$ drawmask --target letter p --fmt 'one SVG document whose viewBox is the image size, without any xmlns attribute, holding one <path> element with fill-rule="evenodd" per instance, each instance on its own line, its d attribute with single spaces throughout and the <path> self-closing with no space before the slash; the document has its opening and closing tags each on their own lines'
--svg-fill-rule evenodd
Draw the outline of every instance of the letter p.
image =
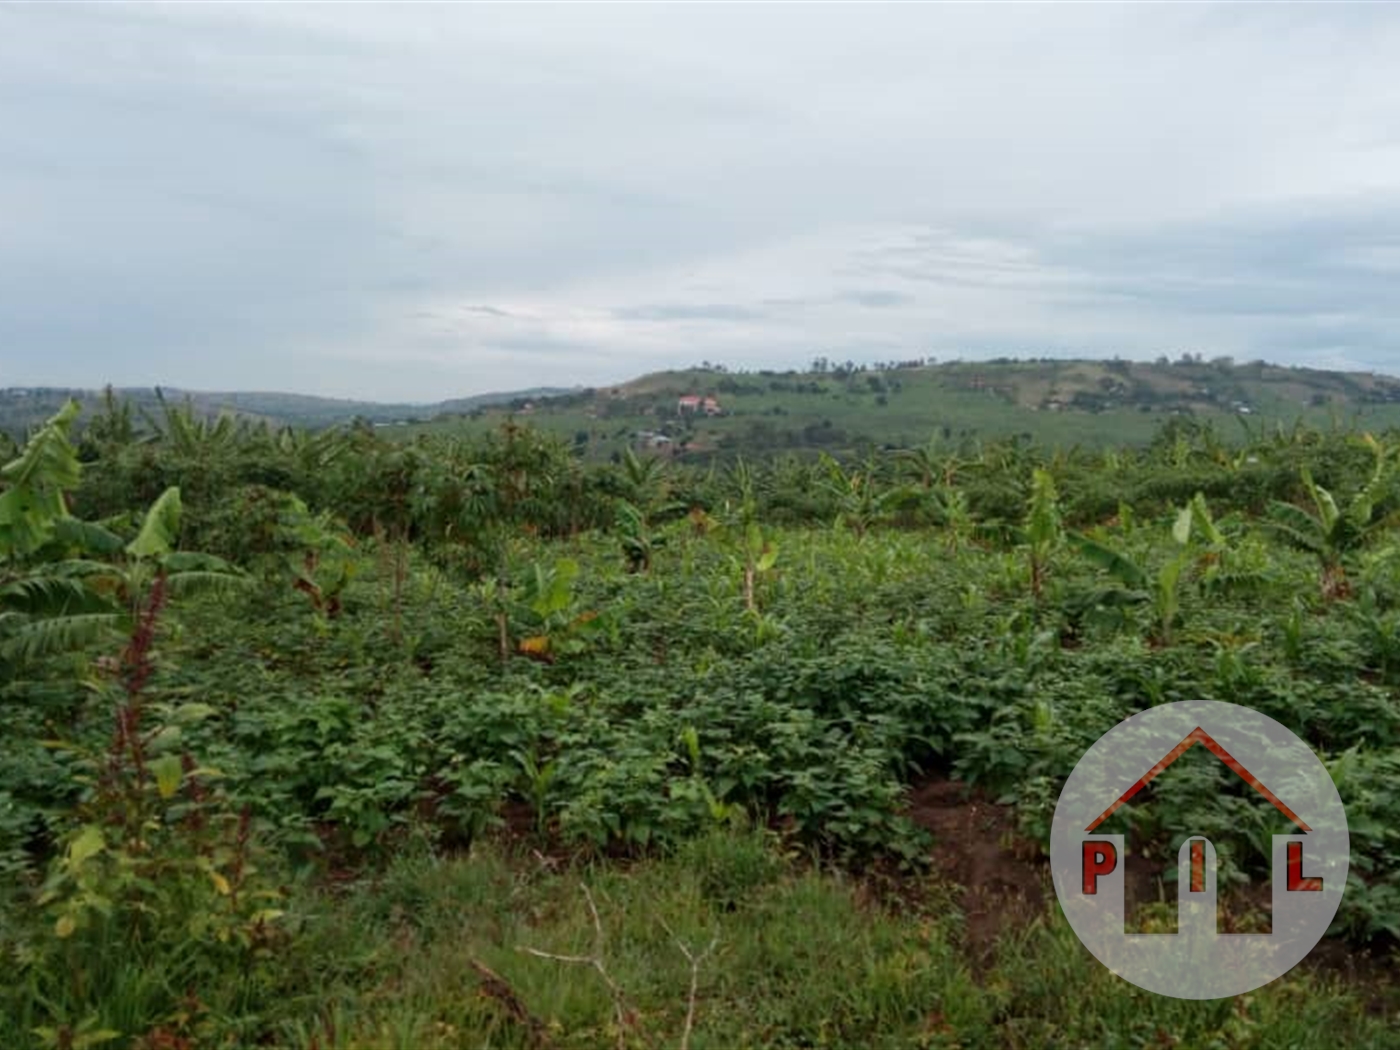
<svg viewBox="0 0 1400 1050">
<path fill-rule="evenodd" d="M 1110 874 L 1115 870 L 1117 862 L 1116 846 L 1112 842 L 1087 840 L 1082 843 L 1083 875 L 1083 894 L 1094 896 L 1097 892 L 1098 877 Z"/>
</svg>

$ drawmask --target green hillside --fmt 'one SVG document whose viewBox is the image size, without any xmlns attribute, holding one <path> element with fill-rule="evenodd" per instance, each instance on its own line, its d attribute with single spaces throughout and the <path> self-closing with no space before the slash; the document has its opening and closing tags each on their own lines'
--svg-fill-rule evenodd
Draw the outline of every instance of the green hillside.
<svg viewBox="0 0 1400 1050">
<path fill-rule="evenodd" d="M 1243 435 L 1242 426 L 1343 423 L 1377 430 L 1400 423 L 1400 378 L 1198 358 L 1187 355 L 1175 361 L 1009 360 L 940 363 L 907 362 L 871 367 L 818 362 L 811 371 L 730 372 L 718 367 L 658 372 L 604 388 L 537 388 L 422 404 L 390 404 L 260 392 L 200 393 L 165 390 L 167 401 L 189 402 L 204 415 L 230 413 L 275 424 L 319 428 L 363 420 L 405 439 L 424 432 L 479 434 L 510 419 L 561 435 L 591 458 L 607 458 L 629 446 L 684 457 L 824 450 L 838 455 L 873 446 L 922 444 L 931 437 L 993 439 L 1019 434 L 1055 446 L 1144 443 L 1172 416 L 1213 422 L 1228 436 Z M 101 393 L 54 388 L 0 389 L 0 428 L 18 439 L 74 396 L 89 410 L 100 403 Z M 116 394 L 151 413 L 160 409 L 155 390 L 124 389 Z M 683 397 L 714 398 L 717 414 L 681 406 Z"/>
<path fill-rule="evenodd" d="M 286 425 L 316 429 L 347 423 L 356 419 L 386 425 L 467 412 L 486 405 L 565 392 L 560 388 L 538 388 L 534 390 L 484 394 L 430 404 L 385 403 L 329 398 L 291 393 L 251 391 L 237 392 L 203 392 L 164 388 L 122 388 L 113 391 L 115 397 L 149 413 L 159 413 L 162 394 L 168 403 L 190 404 L 197 414 L 208 416 L 228 414 L 281 426 Z M 101 405 L 105 393 L 99 390 L 57 387 L 14 387 L 0 390 L 0 430 L 18 440 L 57 412 L 71 398 L 83 405 L 85 415 Z"/>
<path fill-rule="evenodd" d="M 1400 380 L 1384 376 L 1183 358 L 1175 362 L 1057 360 L 919 363 L 873 368 L 830 366 L 811 371 L 732 373 L 715 369 L 659 372 L 616 386 L 537 400 L 528 405 L 482 407 L 465 416 L 402 427 L 406 436 L 427 431 L 481 432 L 510 418 L 566 437 L 594 456 L 607 456 L 630 444 L 687 456 L 820 449 L 839 454 L 868 445 L 920 445 L 932 435 L 989 439 L 1021 434 L 1051 445 L 1145 443 L 1171 416 L 1213 421 L 1228 434 L 1243 433 L 1240 423 L 1252 428 L 1304 421 L 1325 426 L 1334 420 L 1378 429 L 1400 423 Z M 713 416 L 681 406 L 683 396 L 714 398 L 720 411 Z"/>
</svg>

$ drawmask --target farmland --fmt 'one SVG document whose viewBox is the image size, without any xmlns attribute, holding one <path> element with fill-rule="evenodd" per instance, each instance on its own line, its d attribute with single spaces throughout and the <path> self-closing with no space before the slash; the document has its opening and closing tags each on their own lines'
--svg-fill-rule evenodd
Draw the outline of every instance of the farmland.
<svg viewBox="0 0 1400 1050">
<path fill-rule="evenodd" d="M 512 421 L 560 438 L 590 463 L 613 459 L 630 447 L 645 447 L 650 434 L 677 460 L 696 463 L 790 452 L 812 457 L 821 452 L 848 457 L 876 448 L 920 446 L 933 434 L 950 443 L 999 441 L 1015 435 L 1047 447 L 1146 444 L 1171 419 L 1211 426 L 1231 439 L 1293 425 L 1379 430 L 1400 424 L 1400 381 L 1386 375 L 1290 367 L 1184 354 L 1176 360 L 1137 361 L 1040 358 L 929 362 L 924 359 L 863 364 L 816 359 L 806 370 L 731 371 L 716 364 L 659 372 L 592 388 L 541 388 L 452 399 L 431 404 L 386 404 L 271 393 L 123 389 L 106 392 L 37 388 L 0 390 L 0 429 L 19 439 L 73 398 L 84 407 L 78 425 L 105 411 L 109 395 L 144 418 L 160 417 L 164 403 L 183 405 L 205 420 L 228 413 L 254 424 L 319 428 L 358 423 L 399 442 L 425 435 L 480 439 Z M 686 396 L 714 399 L 718 412 L 686 411 L 679 403 Z"/>
<path fill-rule="evenodd" d="M 1185 355 L 1175 361 L 1140 362 L 1043 359 L 929 363 L 916 361 L 863 365 L 817 360 L 808 371 L 732 372 L 716 367 L 660 372 L 615 385 L 543 398 L 524 396 L 474 408 L 467 414 L 446 413 L 387 432 L 408 438 L 423 433 L 482 436 L 511 418 L 570 441 L 589 459 L 612 458 L 647 433 L 666 436 L 668 451 L 689 462 L 788 452 L 850 456 L 871 448 L 916 446 L 935 433 L 950 441 L 995 441 L 1017 434 L 1042 445 L 1060 447 L 1147 443 L 1167 419 L 1186 418 L 1232 435 L 1296 424 L 1380 429 L 1400 422 L 1400 384 L 1385 376 L 1294 368 Z M 688 395 L 713 398 L 721 411 L 714 415 L 683 410 L 679 399 Z"/>
<path fill-rule="evenodd" d="M 574 1047 L 1399 1046 L 1400 994 L 1391 977 L 1400 919 L 1400 441 L 1391 433 L 1301 425 L 1230 436 L 1181 418 L 1130 444 L 1082 448 L 927 431 L 888 449 L 691 464 L 631 454 L 589 459 L 577 441 L 510 420 L 390 440 L 368 428 L 312 432 L 206 419 L 171 405 L 146 428 L 115 402 L 76 435 L 68 408 L 13 452 L 0 495 L 0 698 L 8 731 L 0 744 L 0 953 L 11 978 L 0 994 L 0 1042 L 7 1046 Z M 1184 699 L 1221 699 L 1259 709 L 1307 740 L 1327 765 L 1348 809 L 1351 879 L 1328 941 L 1298 970 L 1247 996 L 1199 1003 L 1155 997 L 1113 977 L 1084 950 L 1055 909 L 1044 860 L 1058 790 L 1082 752 L 1118 721 L 1148 706 Z M 1258 929 L 1274 814 L 1197 748 L 1112 819 L 1131 844 L 1136 927 L 1169 926 L 1178 844 L 1206 833 L 1220 855 L 1224 928 Z"/>
</svg>

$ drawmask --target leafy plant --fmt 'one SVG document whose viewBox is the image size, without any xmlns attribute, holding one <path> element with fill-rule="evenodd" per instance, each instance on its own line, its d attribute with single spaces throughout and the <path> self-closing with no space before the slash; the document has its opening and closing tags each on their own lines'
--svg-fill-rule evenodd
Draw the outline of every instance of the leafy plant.
<svg viewBox="0 0 1400 1050">
<path fill-rule="evenodd" d="M 1045 581 L 1049 568 L 1051 557 L 1063 539 L 1062 521 L 1054 479 L 1048 471 L 1037 467 L 1033 472 L 1031 488 L 1023 528 L 1016 533 L 1016 538 L 1026 551 L 1031 592 L 1037 603 L 1043 599 Z"/>
<path fill-rule="evenodd" d="M 1086 601 L 1093 606 L 1121 608 L 1141 604 L 1150 604 L 1153 614 L 1156 640 L 1163 645 L 1170 645 L 1180 617 L 1180 583 L 1192 560 L 1189 550 L 1185 549 L 1190 533 L 1190 511 L 1188 507 L 1173 526 L 1172 539 L 1180 549 L 1161 563 L 1155 571 L 1118 550 L 1081 535 L 1074 535 L 1071 541 L 1080 555 L 1113 578 L 1119 587 L 1092 592 Z"/>
<path fill-rule="evenodd" d="M 1284 541 L 1315 556 L 1320 564 L 1320 587 L 1323 598 L 1330 601 L 1350 596 L 1352 590 L 1345 571 L 1345 557 L 1361 548 L 1375 535 L 1400 520 L 1400 511 L 1386 510 L 1391 480 L 1388 451 L 1369 434 L 1363 439 L 1373 455 L 1373 468 L 1367 483 L 1341 508 L 1331 492 L 1314 481 L 1309 468 L 1305 463 L 1301 470 L 1302 483 L 1312 505 L 1312 510 L 1276 500 L 1269 507 L 1270 525 Z"/>
<path fill-rule="evenodd" d="M 615 526 L 621 543 L 629 572 L 649 572 L 656 549 L 665 542 L 664 536 L 651 528 L 642 510 L 628 500 L 618 500 Z"/>
<path fill-rule="evenodd" d="M 589 638 L 601 628 L 596 610 L 582 608 L 576 591 L 579 563 L 571 558 L 560 558 L 551 565 L 533 563 L 519 591 L 514 617 L 522 636 L 518 648 L 521 653 L 549 663 L 559 654 L 577 654 L 587 649 Z"/>
</svg>

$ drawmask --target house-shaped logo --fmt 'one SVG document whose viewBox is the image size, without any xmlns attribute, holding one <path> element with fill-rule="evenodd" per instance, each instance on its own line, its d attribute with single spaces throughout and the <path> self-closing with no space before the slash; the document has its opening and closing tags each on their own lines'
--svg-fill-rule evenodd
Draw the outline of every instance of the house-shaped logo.
<svg viewBox="0 0 1400 1050">
<path fill-rule="evenodd" d="M 1122 806 L 1198 742 L 1218 758 L 1305 834 L 1312 829 L 1292 810 L 1199 725 L 1092 821 L 1084 830 L 1091 834 Z M 1178 880 L 1180 904 L 1185 906 L 1184 913 L 1197 921 L 1205 921 L 1211 929 L 1193 931 L 1199 936 L 1208 936 L 1216 923 L 1214 871 L 1207 871 L 1207 850 L 1214 854 L 1213 846 L 1203 837 L 1192 837 L 1182 846 L 1190 877 Z M 1295 893 L 1322 891 L 1322 879 L 1302 876 L 1304 842 L 1288 835 L 1285 840 L 1287 874 L 1282 880 L 1276 867 L 1272 882 L 1274 889 L 1273 914 L 1286 920 Z M 1082 845 L 1082 887 L 1085 894 L 1097 894 L 1099 879 L 1113 872 L 1119 862 L 1116 843 L 1110 840 L 1085 838 Z M 1199 903 L 1210 904 L 1207 908 L 1193 907 Z"/>
<path fill-rule="evenodd" d="M 1115 726 L 1083 756 L 1061 794 L 1052 830 L 1051 857 L 1056 890 L 1066 915 L 1085 945 L 1114 972 L 1147 989 L 1182 998 L 1211 998 L 1239 994 L 1282 975 L 1310 951 L 1330 923 L 1344 889 L 1349 848 L 1344 811 L 1327 770 L 1306 745 L 1277 722 L 1247 708 L 1207 701 L 1195 701 L 1152 708 Z M 1271 839 L 1272 930 L 1266 934 L 1218 933 L 1215 847 L 1205 836 L 1187 833 L 1178 850 L 1178 924 L 1176 933 L 1128 934 L 1124 900 L 1125 836 L 1100 832 L 1102 825 L 1166 769 L 1199 743 L 1293 825 Z"/>
</svg>

